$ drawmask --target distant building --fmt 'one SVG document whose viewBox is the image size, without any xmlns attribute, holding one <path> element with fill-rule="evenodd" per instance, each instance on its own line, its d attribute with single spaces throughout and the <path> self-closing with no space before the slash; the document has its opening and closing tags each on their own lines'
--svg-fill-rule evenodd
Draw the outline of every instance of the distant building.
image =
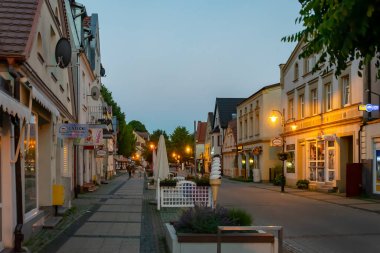
<svg viewBox="0 0 380 253">
<path fill-rule="evenodd" d="M 214 111 L 213 118 L 212 132 L 211 139 L 211 156 L 217 155 L 222 156 L 222 149 L 225 135 L 228 127 L 228 123 L 233 117 L 233 115 L 236 115 L 236 106 L 245 99 L 243 98 L 216 98 Z M 223 169 L 223 163 L 222 166 Z"/>
<path fill-rule="evenodd" d="M 204 167 L 204 158 L 205 146 L 205 142 L 207 127 L 207 122 L 204 122 L 198 121 L 196 131 L 196 139 L 195 137 L 196 147 L 195 154 L 197 165 L 196 163 L 196 168 L 200 174 L 200 172 L 204 173 L 205 172 Z"/>
<path fill-rule="evenodd" d="M 213 118 L 213 114 L 212 112 L 208 112 L 207 120 L 206 125 L 205 141 L 204 148 L 204 156 L 203 161 L 204 159 L 204 165 L 205 171 L 206 173 L 210 172 L 211 164 L 211 148 L 212 132 Z"/>
<path fill-rule="evenodd" d="M 237 120 L 234 116 L 232 120 L 228 122 L 228 125 L 226 133 L 223 144 L 223 175 L 226 176 L 231 177 L 235 177 L 238 173 L 237 161 L 238 157 L 237 135 Z"/>
<path fill-rule="evenodd" d="M 237 107 L 237 143 L 239 152 L 237 164 L 238 168 L 237 175 L 245 177 L 253 176 L 253 181 L 257 182 L 270 180 L 270 175 L 275 165 L 282 165 L 277 157 L 277 153 L 281 151 L 281 147 L 271 147 L 271 138 L 280 136 L 281 130 L 281 121 L 274 125 L 270 122 L 269 117 L 272 113 L 272 110 L 278 110 L 281 106 L 281 88 L 279 83 L 265 86 L 240 103 Z"/>
</svg>

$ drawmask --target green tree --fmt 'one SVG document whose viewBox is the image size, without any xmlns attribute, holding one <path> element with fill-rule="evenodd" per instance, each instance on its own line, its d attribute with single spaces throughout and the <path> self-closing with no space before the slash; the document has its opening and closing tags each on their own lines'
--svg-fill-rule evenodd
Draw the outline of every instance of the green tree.
<svg viewBox="0 0 380 253">
<path fill-rule="evenodd" d="M 360 59 L 360 67 L 361 71 L 365 65 L 369 64 L 372 58 L 376 56 L 376 66 L 378 69 L 378 77 L 380 73 L 380 56 L 379 51 L 380 47 L 380 26 L 378 25 L 380 18 L 380 0 L 299 0 L 301 5 L 300 16 L 296 19 L 296 23 L 302 23 L 304 29 L 292 35 L 282 38 L 282 41 L 293 42 L 304 40 L 305 44 L 304 50 L 300 56 L 302 58 L 306 58 L 314 54 L 319 54 L 320 56 L 313 71 L 320 69 L 323 65 L 327 66 L 326 70 L 336 67 L 335 74 L 337 77 L 347 67 L 349 60 Z"/>
<path fill-rule="evenodd" d="M 194 148 L 194 139 L 192 134 L 189 134 L 188 130 L 185 127 L 181 126 L 177 126 L 179 127 L 176 127 L 172 134 L 170 136 L 170 149 L 178 154 L 183 158 L 185 158 L 189 159 L 192 154 L 193 156 L 193 153 L 185 151 L 188 146 L 194 153 L 193 146 Z"/>
<path fill-rule="evenodd" d="M 117 138 L 118 154 L 128 157 L 135 151 L 135 147 L 136 139 L 134 135 L 133 136 L 133 131 L 132 127 L 126 124 L 125 115 L 121 110 L 117 103 L 114 100 L 110 91 L 102 84 L 101 87 L 101 93 L 103 98 L 106 103 L 112 107 L 113 116 L 116 116 L 118 123 L 118 134 Z"/>
<path fill-rule="evenodd" d="M 160 135 L 163 135 L 165 139 L 166 143 L 168 143 L 169 139 L 169 137 L 166 132 L 166 131 L 158 129 L 156 130 L 154 130 L 150 136 L 150 140 L 153 144 L 157 146 L 157 144 L 159 140 Z"/>
<path fill-rule="evenodd" d="M 145 125 L 139 121 L 135 120 L 133 120 L 129 122 L 128 125 L 131 126 L 134 131 L 143 132 L 149 132 L 146 129 Z"/>
</svg>

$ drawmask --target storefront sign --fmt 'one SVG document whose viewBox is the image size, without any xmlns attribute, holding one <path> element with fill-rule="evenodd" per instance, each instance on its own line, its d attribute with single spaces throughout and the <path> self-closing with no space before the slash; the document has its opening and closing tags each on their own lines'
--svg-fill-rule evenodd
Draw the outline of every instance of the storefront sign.
<svg viewBox="0 0 380 253">
<path fill-rule="evenodd" d="M 74 124 L 63 124 L 59 125 L 58 133 L 58 137 L 63 138 L 73 138 L 71 139 L 80 138 L 86 138 L 87 134 L 88 136 L 89 128 L 87 124 L 78 124 L 72 123 Z"/>
<path fill-rule="evenodd" d="M 102 149 L 98 149 L 97 151 L 96 149 L 96 157 L 105 157 L 107 155 L 107 151 Z"/>
<path fill-rule="evenodd" d="M 283 139 L 280 137 L 276 137 L 272 139 L 271 140 L 271 146 L 282 146 L 283 144 Z"/>
<path fill-rule="evenodd" d="M 334 134 L 330 135 L 323 135 L 322 138 L 326 141 L 335 141 L 336 139 L 336 135 Z"/>
<path fill-rule="evenodd" d="M 90 128 L 88 131 L 88 133 L 83 143 L 85 146 L 88 145 L 96 146 L 103 145 L 103 129 L 99 128 Z"/>
<path fill-rule="evenodd" d="M 291 150 L 295 150 L 295 144 L 289 144 L 287 145 L 286 146 L 286 150 L 290 151 Z"/>
<path fill-rule="evenodd" d="M 358 106 L 358 110 L 361 111 L 368 111 L 366 112 L 378 111 L 379 109 L 379 105 L 371 104 L 365 104 L 367 105 L 362 104 Z"/>
</svg>

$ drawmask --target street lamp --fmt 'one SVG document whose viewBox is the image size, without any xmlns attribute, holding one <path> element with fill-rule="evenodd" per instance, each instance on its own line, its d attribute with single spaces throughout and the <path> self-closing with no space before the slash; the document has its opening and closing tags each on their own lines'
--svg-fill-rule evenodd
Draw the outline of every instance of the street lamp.
<svg viewBox="0 0 380 253">
<path fill-rule="evenodd" d="M 290 122 L 295 120 L 295 118 L 291 118 L 285 121 L 284 116 L 285 110 L 282 111 L 284 112 L 280 112 L 279 110 L 272 110 L 272 115 L 269 117 L 274 124 L 277 121 L 278 117 L 275 113 L 277 113 L 279 114 L 281 118 L 282 134 L 282 153 L 279 153 L 279 160 L 283 161 L 282 162 L 282 166 L 281 185 L 281 192 L 284 192 L 285 182 L 286 178 L 285 177 L 285 165 L 284 161 L 287 160 L 287 153 L 285 153 L 285 140 L 284 136 L 285 132 L 285 127 L 286 123 Z M 297 127 L 294 123 L 291 127 L 292 131 L 296 130 Z"/>
</svg>

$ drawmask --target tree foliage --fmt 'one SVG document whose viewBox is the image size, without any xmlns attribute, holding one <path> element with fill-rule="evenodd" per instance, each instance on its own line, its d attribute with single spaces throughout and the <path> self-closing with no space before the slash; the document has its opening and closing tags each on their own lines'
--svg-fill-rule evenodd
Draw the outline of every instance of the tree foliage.
<svg viewBox="0 0 380 253">
<path fill-rule="evenodd" d="M 186 128 L 182 126 L 177 126 L 179 127 L 176 127 L 172 134 L 170 136 L 170 149 L 183 157 L 190 158 L 191 154 L 186 152 L 186 147 L 190 147 L 192 150 L 194 146 L 194 139 L 192 134 L 190 134 Z"/>
<path fill-rule="evenodd" d="M 147 132 L 145 125 L 139 121 L 135 120 L 133 120 L 129 122 L 128 125 L 131 126 L 134 131 L 143 132 Z"/>
<path fill-rule="evenodd" d="M 380 27 L 378 23 L 380 19 L 380 0 L 299 0 L 301 5 L 300 16 L 296 19 L 296 23 L 302 23 L 304 29 L 294 34 L 282 38 L 282 41 L 293 42 L 304 40 L 306 46 L 299 57 L 306 58 L 315 54 L 321 55 L 320 56 L 313 71 L 321 68 L 324 63 L 330 69 L 335 68 L 335 75 L 338 76 L 343 70 L 347 68 L 348 62 L 356 59 L 360 59 L 360 64 L 359 68 L 362 70 L 364 65 L 369 64 L 372 58 L 375 57 L 379 75 L 380 56 L 379 52 L 380 36 Z"/>
<path fill-rule="evenodd" d="M 110 91 L 102 84 L 101 87 L 101 93 L 103 98 L 106 103 L 112 107 L 113 116 L 116 116 L 118 123 L 118 134 L 117 139 L 118 153 L 128 158 L 135 150 L 136 137 L 133 135 L 133 131 L 132 127 L 126 124 L 125 115 L 121 110 L 117 103 L 114 100 Z"/>
</svg>

